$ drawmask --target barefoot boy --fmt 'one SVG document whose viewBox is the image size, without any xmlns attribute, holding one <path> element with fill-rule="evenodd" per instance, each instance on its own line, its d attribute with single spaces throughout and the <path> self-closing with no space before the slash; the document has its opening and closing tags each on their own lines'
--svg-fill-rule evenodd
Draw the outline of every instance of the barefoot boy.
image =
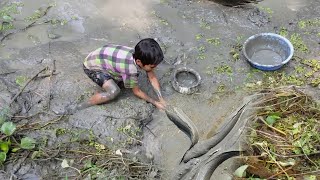
<svg viewBox="0 0 320 180">
<path fill-rule="evenodd" d="M 83 68 L 88 77 L 104 89 L 104 92 L 98 93 L 94 95 L 88 100 L 72 108 L 68 107 L 64 113 L 71 114 L 78 110 L 80 110 L 95 105 L 106 103 L 115 98 L 119 95 L 120 91 L 118 84 L 122 82 L 125 88 L 130 88 L 136 96 L 154 105 L 160 109 L 165 109 L 165 102 L 161 94 L 159 82 L 153 70 L 154 70 L 163 59 L 163 53 L 158 43 L 154 39 L 148 38 L 140 41 L 133 49 L 129 47 L 117 45 L 106 45 L 90 53 L 86 58 L 83 64 Z M 139 88 L 137 80 L 138 74 L 138 68 L 146 71 L 148 78 L 158 97 L 158 101 L 150 97 Z"/>
</svg>

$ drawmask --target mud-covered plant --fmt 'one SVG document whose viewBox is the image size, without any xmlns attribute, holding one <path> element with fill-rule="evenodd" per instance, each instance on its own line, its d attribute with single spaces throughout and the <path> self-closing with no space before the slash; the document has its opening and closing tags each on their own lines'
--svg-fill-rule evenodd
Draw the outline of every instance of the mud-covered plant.
<svg viewBox="0 0 320 180">
<path fill-rule="evenodd" d="M 241 51 L 243 46 L 241 42 L 242 42 L 243 38 L 243 36 L 238 36 L 236 39 L 236 43 L 232 45 L 231 46 L 231 50 L 229 51 L 229 55 L 230 55 L 232 59 L 236 61 L 240 59 L 240 57 Z"/>
<path fill-rule="evenodd" d="M 43 17 L 53 5 L 50 5 L 46 7 L 40 7 L 39 9 L 35 10 L 31 16 L 25 18 L 25 22 L 26 21 L 30 22 L 35 21 Z"/>
<path fill-rule="evenodd" d="M 6 121 L 10 119 L 10 108 L 6 106 L 5 106 L 1 108 L 0 111 L 0 125 L 4 123 Z"/>
<path fill-rule="evenodd" d="M 320 25 L 320 20 L 318 17 L 318 19 L 302 20 L 298 22 L 298 24 L 299 28 L 304 29 L 310 27 L 319 27 Z"/>
<path fill-rule="evenodd" d="M 16 3 L 11 3 L 1 8 L 0 6 L 0 33 L 10 29 L 12 29 L 14 28 L 13 24 L 14 20 L 14 14 L 18 14 L 20 13 L 18 9 L 18 8 L 24 6 L 22 5 L 24 4 L 15 2 Z"/>
<path fill-rule="evenodd" d="M 197 34 L 195 37 L 196 40 L 199 40 L 205 36 L 202 34 Z"/>
<path fill-rule="evenodd" d="M 204 60 L 206 57 L 204 53 L 206 52 L 206 50 L 205 46 L 200 46 L 198 49 L 199 52 L 198 55 L 197 59 Z"/>
<path fill-rule="evenodd" d="M 217 88 L 217 92 L 221 93 L 225 92 L 226 88 L 227 87 L 223 84 L 220 84 Z"/>
<path fill-rule="evenodd" d="M 227 65 L 220 65 L 222 66 L 215 67 L 217 73 L 221 73 L 219 74 L 225 73 L 229 75 L 232 75 L 233 71 L 231 67 Z"/>
<path fill-rule="evenodd" d="M 209 38 L 205 40 L 210 44 L 217 46 L 221 44 L 221 42 L 219 38 Z"/>
<path fill-rule="evenodd" d="M 232 59 L 236 61 L 240 59 L 240 55 L 239 51 L 234 48 L 232 48 L 229 53 L 232 58 Z"/>
<path fill-rule="evenodd" d="M 201 19 L 200 26 L 201 28 L 210 30 L 211 28 L 210 23 L 205 20 L 206 19 Z"/>
<path fill-rule="evenodd" d="M 268 7 L 262 7 L 262 6 L 258 8 L 261 10 L 267 12 L 270 16 L 270 18 L 273 13 L 274 13 L 272 9 Z"/>
<path fill-rule="evenodd" d="M 16 84 L 20 86 L 20 87 L 24 86 L 27 80 L 27 77 L 23 76 L 17 76 L 15 80 Z"/>
<path fill-rule="evenodd" d="M 285 27 L 281 27 L 279 33 L 281 36 L 286 37 L 288 35 L 288 31 Z"/>
<path fill-rule="evenodd" d="M 304 53 L 308 53 L 309 51 L 308 47 L 307 46 L 303 41 L 302 37 L 298 34 L 297 33 L 294 33 L 290 36 L 290 40 L 296 50 Z"/>
</svg>

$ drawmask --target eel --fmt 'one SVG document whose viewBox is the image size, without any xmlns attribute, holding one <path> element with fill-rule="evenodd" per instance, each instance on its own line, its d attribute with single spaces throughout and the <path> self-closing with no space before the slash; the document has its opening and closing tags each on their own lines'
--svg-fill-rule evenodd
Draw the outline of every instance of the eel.
<svg viewBox="0 0 320 180">
<path fill-rule="evenodd" d="M 243 6 L 247 4 L 253 3 L 257 3 L 262 1 L 264 0 L 209 0 L 219 4 L 226 6 L 233 7 L 238 7 Z"/>
<path fill-rule="evenodd" d="M 191 148 L 198 142 L 199 138 L 199 134 L 197 129 L 195 125 L 181 109 L 174 107 L 174 112 L 171 112 L 167 110 L 165 111 L 167 116 L 169 119 L 171 121 L 181 130 L 189 137 L 191 141 L 191 145 L 189 149 Z"/>
<path fill-rule="evenodd" d="M 186 152 L 186 153 L 183 158 L 183 162 L 186 162 L 193 158 L 199 157 L 207 152 L 213 147 L 215 146 L 225 138 L 230 132 L 234 127 L 243 111 L 246 106 L 246 104 L 243 104 L 232 116 L 231 114 L 231 119 L 227 121 L 228 123 L 223 127 L 220 130 L 216 135 L 209 139 L 198 143 Z"/>
<path fill-rule="evenodd" d="M 216 156 L 211 159 L 209 159 L 207 163 L 199 169 L 199 171 L 194 179 L 197 180 L 210 180 L 211 177 L 216 168 L 223 162 L 228 159 L 235 156 L 239 156 L 240 155 L 240 151 L 231 151 L 229 152 L 224 152 Z"/>
</svg>

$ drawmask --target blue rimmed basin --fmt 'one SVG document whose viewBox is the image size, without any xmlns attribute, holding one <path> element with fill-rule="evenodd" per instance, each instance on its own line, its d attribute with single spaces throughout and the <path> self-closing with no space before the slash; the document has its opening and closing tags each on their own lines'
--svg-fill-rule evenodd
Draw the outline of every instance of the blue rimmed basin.
<svg viewBox="0 0 320 180">
<path fill-rule="evenodd" d="M 280 68 L 291 60 L 292 56 L 293 56 L 294 50 L 293 46 L 289 40 L 284 37 L 277 34 L 271 33 L 260 33 L 262 34 L 257 34 L 250 37 L 246 40 L 243 46 L 243 53 L 247 61 L 254 67 L 261 70 L 267 71 L 271 71 L 276 70 Z"/>
</svg>

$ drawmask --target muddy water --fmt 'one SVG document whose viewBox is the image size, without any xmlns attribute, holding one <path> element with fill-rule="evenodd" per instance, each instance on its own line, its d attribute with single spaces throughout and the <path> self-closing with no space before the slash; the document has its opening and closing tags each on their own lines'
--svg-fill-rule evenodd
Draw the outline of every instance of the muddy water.
<svg viewBox="0 0 320 180">
<path fill-rule="evenodd" d="M 195 85 L 197 81 L 196 76 L 193 74 L 189 72 L 181 72 L 176 75 L 177 80 L 179 83 L 181 85 L 185 87 L 190 87 Z"/>
<path fill-rule="evenodd" d="M 16 34 L 3 42 L 4 46 L 0 46 L 0 61 L 5 61 L 9 64 L 21 59 L 29 64 L 37 59 L 44 59 L 48 57 L 48 41 L 56 50 L 50 55 L 57 60 L 57 69 L 61 74 L 58 79 L 69 86 L 66 88 L 58 87 L 53 102 L 59 106 L 64 105 L 68 99 L 76 99 L 78 95 L 84 93 L 79 90 L 91 92 L 101 90 L 93 87 L 91 80 L 85 79 L 81 69 L 82 59 L 92 50 L 109 42 L 134 46 L 139 39 L 146 37 L 156 37 L 163 47 L 166 60 L 156 72 L 159 77 L 164 93 L 165 98 L 169 105 L 176 106 L 183 110 L 198 127 L 201 140 L 212 137 L 224 120 L 241 102 L 246 93 L 242 92 L 233 92 L 236 86 L 243 85 L 246 73 L 240 74 L 237 69 L 243 69 L 245 73 L 251 68 L 245 61 L 231 61 L 229 55 L 230 45 L 235 43 L 236 39 L 242 36 L 244 39 L 254 34 L 264 32 L 273 32 L 275 27 L 283 26 L 295 20 L 301 11 L 312 6 L 317 0 L 266 0 L 258 4 L 245 9 L 226 8 L 213 2 L 201 1 L 190 1 L 178 0 L 174 1 L 142 0 L 98 0 L 86 1 L 56 0 L 56 6 L 48 12 L 48 16 L 67 20 L 68 24 L 55 26 L 48 24 L 40 25 Z M 181 158 L 190 145 L 189 139 L 167 118 L 163 112 L 155 111 L 152 122 L 147 125 L 149 129 L 144 129 L 144 146 L 154 157 L 155 162 L 163 167 L 165 175 L 169 176 L 175 169 Z M 192 95 L 184 95 L 173 91 L 170 82 L 170 69 L 182 65 L 189 66 L 198 71 L 203 79 L 199 92 Z M 267 23 L 260 27 L 248 21 L 248 15 L 254 7 L 271 8 L 271 22 Z M 85 119 L 80 115 L 74 117 L 74 123 L 86 126 L 92 121 L 99 121 L 99 127 L 110 127 L 109 122 L 102 121 L 97 107 L 84 111 L 91 116 Z M 116 116 L 121 116 L 123 112 L 122 104 L 126 104 L 125 100 L 131 98 L 129 106 L 136 107 L 138 99 L 134 99 L 132 94 L 126 93 L 113 103 L 106 105 L 107 109 Z M 29 16 L 40 7 L 48 5 L 49 1 L 23 0 L 25 5 L 21 12 L 16 18 L 21 20 L 25 16 Z M 222 64 L 228 64 L 233 71 L 233 75 L 215 72 L 215 68 Z M 141 87 L 153 96 L 153 90 L 145 82 L 141 82 Z M 227 86 L 226 91 L 232 91 L 231 94 L 219 93 L 217 88 L 222 85 Z M 221 45 L 214 45 L 207 42 L 207 39 L 219 38 Z M 129 114 L 147 107 L 141 104 L 141 108 L 127 108 L 126 110 Z M 228 179 L 229 174 L 225 172 L 212 179 Z M 98 128 L 96 133 L 105 138 L 106 134 L 104 128 Z M 48 32 L 61 36 L 57 39 L 48 39 Z M 26 70 L 23 64 L 16 63 L 17 69 Z M 27 24 L 20 22 L 17 27 L 22 28 Z M 182 74 L 181 78 L 186 80 L 186 74 Z M 23 53 L 19 52 L 26 48 L 30 48 Z M 192 84 L 192 80 L 184 83 Z M 199 52 L 200 47 L 205 52 Z M 71 79 L 65 77 L 72 75 Z M 306 13 L 302 17 L 310 15 Z M 89 87 L 84 87 L 83 83 Z"/>
<path fill-rule="evenodd" d="M 277 53 L 271 50 L 266 49 L 264 50 L 260 50 L 256 52 L 252 55 L 251 60 L 259 64 L 264 65 L 276 65 L 281 64 L 282 61 L 282 57 Z"/>
</svg>

